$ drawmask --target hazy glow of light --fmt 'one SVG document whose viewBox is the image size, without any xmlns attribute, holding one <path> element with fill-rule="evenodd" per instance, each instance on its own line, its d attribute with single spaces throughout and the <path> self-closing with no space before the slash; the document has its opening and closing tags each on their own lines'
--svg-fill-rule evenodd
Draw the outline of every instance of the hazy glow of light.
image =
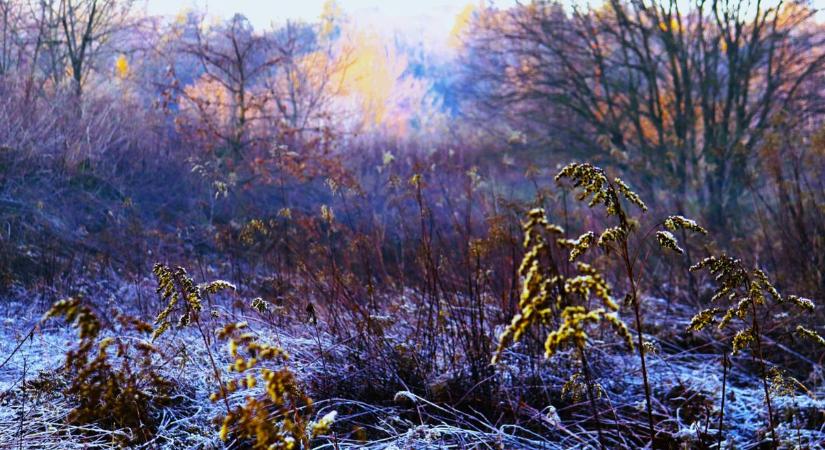
<svg viewBox="0 0 825 450">
<path fill-rule="evenodd" d="M 362 112 L 365 125 L 389 127 L 403 134 L 407 121 L 420 105 L 427 88 L 419 81 L 403 75 L 407 66 L 407 57 L 396 47 L 398 40 L 427 50 L 432 55 L 450 53 L 461 47 L 461 36 L 468 28 L 474 13 L 486 6 L 505 8 L 516 4 L 518 0 L 337 0 L 334 8 L 325 0 L 143 0 L 143 9 L 149 15 L 173 18 L 188 10 L 205 12 L 211 21 L 217 22 L 238 13 L 244 15 L 257 30 L 269 29 L 291 21 L 322 23 L 322 34 L 332 31 L 324 28 L 321 18 L 324 14 L 344 15 L 347 23 L 342 31 L 351 49 L 349 67 L 334 81 L 342 87 L 341 98 L 355 103 Z M 589 7 L 603 4 L 603 0 L 562 0 L 562 4 Z M 817 17 L 821 22 L 825 17 L 825 0 L 812 0 L 811 5 L 820 11 Z M 682 10 L 688 10 L 690 0 L 675 0 Z M 762 4 L 766 7 L 779 0 L 763 0 Z M 747 4 L 756 0 L 742 0 Z"/>
<path fill-rule="evenodd" d="M 455 16 L 454 24 L 450 32 L 449 39 L 449 45 L 452 47 L 457 48 L 461 47 L 463 34 L 471 26 L 473 14 L 480 8 L 475 4 L 469 3 Z"/>
<path fill-rule="evenodd" d="M 451 31 L 456 24 L 456 18 L 469 11 L 468 5 L 492 5 L 498 7 L 507 7 L 516 4 L 517 0 L 338 0 L 337 4 L 347 15 L 355 19 L 360 25 L 382 34 L 392 36 L 398 34 L 417 39 L 428 46 L 443 47 L 452 40 Z M 226 18 L 238 13 L 244 14 L 257 29 L 263 29 L 290 21 L 314 22 L 318 20 L 326 0 L 142 0 L 143 6 L 148 14 L 173 17 L 185 9 L 205 10 L 209 15 Z M 810 5 L 819 10 L 817 17 L 820 21 L 825 21 L 825 0 L 812 0 Z M 567 4 L 590 5 L 599 4 L 602 0 L 563 0 Z M 690 0 L 676 0 L 684 8 Z M 763 0 L 763 4 L 768 6 L 778 0 Z"/>
<path fill-rule="evenodd" d="M 480 3 L 478 0 L 338 0 L 337 4 L 344 13 L 362 27 L 381 34 L 390 36 L 399 35 L 437 46 L 445 46 L 457 17 L 470 3 Z M 264 29 L 290 21 L 314 22 L 318 20 L 322 12 L 326 0 L 143 0 L 144 9 L 148 14 L 172 17 L 187 9 L 206 11 L 208 15 L 227 18 L 236 13 L 244 14 L 256 29 Z M 497 0 L 491 4 L 502 7 L 515 4 L 517 0 Z"/>
</svg>

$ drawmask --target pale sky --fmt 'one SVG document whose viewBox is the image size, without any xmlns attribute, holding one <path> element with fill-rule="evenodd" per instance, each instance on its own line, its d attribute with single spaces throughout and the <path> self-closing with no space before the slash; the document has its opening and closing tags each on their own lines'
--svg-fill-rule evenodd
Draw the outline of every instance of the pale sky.
<svg viewBox="0 0 825 450">
<path fill-rule="evenodd" d="M 480 0 L 338 0 L 337 3 L 346 14 L 360 25 L 382 33 L 392 34 L 399 32 L 404 35 L 430 43 L 442 44 L 447 37 L 459 12 L 470 3 L 478 4 Z M 325 0 L 143 0 L 148 14 L 173 16 L 188 8 L 205 10 L 212 16 L 227 18 L 238 12 L 245 15 L 257 29 L 267 28 L 274 23 L 283 23 L 287 20 L 313 22 L 317 20 L 322 10 Z M 818 15 L 819 20 L 825 19 L 825 0 L 812 0 L 813 6 L 821 11 Z M 503 8 L 517 2 L 516 0 L 494 0 L 492 4 Z"/>
<path fill-rule="evenodd" d="M 192 7 L 202 9 L 206 7 L 211 15 L 226 16 L 236 12 L 244 13 L 256 26 L 267 26 L 271 21 L 282 22 L 288 20 L 316 21 L 322 10 L 325 0 L 180 0 L 148 0 L 148 11 L 153 14 L 173 15 L 185 8 Z M 363 14 L 397 18 L 406 18 L 447 14 L 450 18 L 470 2 L 458 0 L 339 0 L 338 5 L 351 16 Z"/>
<path fill-rule="evenodd" d="M 469 4 L 480 2 L 475 0 L 338 0 L 337 3 L 344 13 L 361 27 L 390 35 L 399 32 L 407 37 L 437 44 L 443 43 L 453 26 L 457 15 Z M 207 11 L 209 15 L 227 18 L 237 12 L 246 16 L 256 29 L 268 28 L 272 23 L 283 23 L 288 20 L 311 22 L 318 20 L 325 0 L 145 0 L 147 12 L 151 15 L 160 15 L 173 16 L 188 8 Z M 516 0 L 499 0 L 492 3 L 498 6 L 514 4 Z"/>
</svg>

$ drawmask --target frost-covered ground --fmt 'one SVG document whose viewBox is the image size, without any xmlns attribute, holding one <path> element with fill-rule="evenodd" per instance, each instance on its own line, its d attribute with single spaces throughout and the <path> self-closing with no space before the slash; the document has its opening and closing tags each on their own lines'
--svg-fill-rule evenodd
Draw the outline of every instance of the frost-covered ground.
<svg viewBox="0 0 825 450">
<path fill-rule="evenodd" d="M 123 432 L 97 429 L 93 426 L 68 426 L 64 420 L 72 405 L 59 391 L 60 370 L 68 344 L 75 340 L 75 331 L 58 320 L 40 323 L 44 302 L 22 301 L 30 295 L 4 300 L 0 323 L 0 448 L 103 448 L 113 446 L 114 434 Z M 595 434 L 582 428 L 586 418 L 558 420 L 564 411 L 548 404 L 542 411 L 525 407 L 525 415 L 533 415 L 530 427 L 501 423 L 495 424 L 478 414 L 435 404 L 402 389 L 394 397 L 378 404 L 351 399 L 315 395 L 314 415 L 321 416 L 333 410 L 339 411 L 337 422 L 340 429 L 365 428 L 373 438 L 367 443 L 341 438 L 322 444 L 318 448 L 406 449 L 411 448 L 542 448 L 546 449 L 595 448 Z M 657 350 L 650 360 L 649 370 L 661 424 L 675 431 L 684 448 L 698 448 L 700 435 L 717 435 L 717 416 L 722 390 L 722 374 L 719 356 L 708 348 L 683 349 L 669 342 L 686 324 L 678 320 L 653 324 L 659 337 L 649 336 Z M 212 420 L 221 414 L 221 407 L 207 399 L 214 388 L 208 358 L 196 333 L 181 329 L 169 339 L 183 350 L 174 364 L 164 365 L 163 373 L 178 383 L 179 406 L 161 411 L 159 434 L 145 448 L 222 448 Z M 262 341 L 278 344 L 291 353 L 290 366 L 308 386 L 318 386 L 320 376 L 340 370 L 342 383 L 347 383 L 348 343 L 335 341 L 332 337 L 305 324 L 273 326 L 250 317 L 243 317 Z M 724 428 L 727 448 L 757 448 L 765 429 L 764 397 L 760 380 L 746 369 L 747 358 L 736 356 L 727 377 Z M 775 397 L 780 437 L 788 448 L 821 448 L 825 441 L 823 373 L 818 367 L 804 383 L 819 386 L 819 391 Z M 637 358 L 595 341 L 597 379 L 612 407 L 625 420 L 633 420 L 626 412 L 644 408 Z M 223 368 L 228 361 L 224 349 L 216 346 L 213 350 Z M 556 383 L 560 375 L 552 373 L 553 364 L 546 364 L 548 385 Z M 505 383 L 519 368 L 515 366 L 499 371 Z M 504 358 L 512 363 L 520 358 L 517 345 Z M 231 309 L 218 307 L 221 314 L 236 320 Z M 668 307 L 663 302 L 652 299 L 650 307 Z M 236 393 L 230 400 L 239 402 L 246 393 Z M 674 309 L 671 316 L 688 316 Z M 709 411 L 713 419 L 705 420 Z"/>
</svg>

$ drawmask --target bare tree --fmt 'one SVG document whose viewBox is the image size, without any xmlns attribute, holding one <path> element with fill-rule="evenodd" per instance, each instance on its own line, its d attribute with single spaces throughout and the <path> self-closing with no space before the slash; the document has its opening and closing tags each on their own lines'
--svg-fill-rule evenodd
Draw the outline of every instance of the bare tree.
<svg viewBox="0 0 825 450">
<path fill-rule="evenodd" d="M 275 30 L 263 33 L 255 32 L 244 17 L 237 15 L 224 25 L 205 30 L 190 23 L 187 31 L 180 30 L 180 55 L 196 63 L 195 79 L 188 83 L 184 80 L 194 74 L 175 74 L 174 89 L 180 96 L 184 107 L 189 110 L 188 119 L 178 122 L 190 128 L 189 135 L 209 135 L 217 160 L 231 160 L 232 165 L 247 158 L 251 152 L 264 159 L 280 158 L 276 149 L 286 147 L 294 150 L 313 147 L 325 136 L 329 136 L 330 118 L 329 105 L 335 93 L 339 91 L 343 72 L 349 63 L 346 52 L 335 49 L 332 42 L 320 40 L 316 26 L 289 24 Z"/>
<path fill-rule="evenodd" d="M 288 23 L 284 27 L 272 34 L 272 50 L 280 56 L 281 64 L 273 68 L 266 80 L 266 85 L 270 99 L 275 108 L 275 119 L 284 121 L 296 133 L 317 132 L 329 113 L 328 106 L 333 96 L 341 91 L 342 74 L 351 63 L 347 49 L 339 49 L 337 54 L 331 43 L 322 41 L 313 26 Z"/>
<path fill-rule="evenodd" d="M 81 96 L 85 78 L 91 69 L 95 59 L 110 41 L 115 33 L 121 30 L 127 23 L 132 4 L 132 0 L 58 0 L 56 14 L 49 17 L 50 21 L 56 21 L 56 25 L 60 31 L 61 47 L 64 51 L 70 69 L 76 95 Z"/>
<path fill-rule="evenodd" d="M 227 94 L 225 98 L 215 92 L 208 93 L 186 88 L 181 82 L 176 83 L 179 92 L 187 105 L 191 106 L 198 116 L 198 123 L 221 142 L 235 160 L 244 160 L 246 150 L 256 139 L 248 130 L 260 117 L 267 97 L 255 91 L 272 68 L 282 61 L 281 56 L 271 51 L 271 43 L 265 36 L 255 33 L 245 16 L 236 15 L 223 26 L 214 28 L 205 32 L 200 26 L 194 27 L 194 36 L 184 40 L 180 49 L 181 53 L 195 60 L 201 73 L 199 83 L 213 85 Z"/>
<path fill-rule="evenodd" d="M 822 72 L 825 61 L 825 35 L 810 26 L 813 9 L 803 1 L 747 2 L 736 0 L 694 0 L 684 12 L 676 0 L 610 0 L 598 9 L 575 9 L 569 14 L 558 3 L 536 2 L 499 13 L 496 20 L 481 21 L 480 39 L 470 44 L 475 54 L 495 63 L 489 70 L 473 72 L 487 92 L 484 99 L 494 105 L 505 105 L 520 118 L 542 108 L 560 108 L 578 115 L 600 139 L 603 149 L 612 153 L 627 168 L 650 175 L 666 175 L 649 179 L 674 180 L 670 188 L 684 194 L 696 190 L 714 222 L 722 227 L 727 219 L 726 209 L 736 208 L 747 180 L 749 157 L 763 137 L 771 119 L 779 110 L 799 106 L 803 82 Z M 545 123 L 548 130 L 557 131 L 553 123 Z"/>
<path fill-rule="evenodd" d="M 14 10 L 12 9 L 13 5 L 10 0 L 0 0 L 0 76 L 4 75 L 10 68 L 12 64 L 12 54 L 15 43 L 17 31 L 16 15 Z"/>
</svg>

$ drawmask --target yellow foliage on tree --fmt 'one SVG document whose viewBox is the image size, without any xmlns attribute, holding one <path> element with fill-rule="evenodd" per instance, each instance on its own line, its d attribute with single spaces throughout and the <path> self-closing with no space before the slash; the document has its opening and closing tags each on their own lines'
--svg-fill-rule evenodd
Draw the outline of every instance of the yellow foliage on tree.
<svg viewBox="0 0 825 450">
<path fill-rule="evenodd" d="M 122 54 L 118 56 L 115 62 L 115 72 L 117 76 L 122 79 L 126 78 L 129 74 L 130 69 L 129 67 L 129 63 L 125 55 Z"/>
</svg>

